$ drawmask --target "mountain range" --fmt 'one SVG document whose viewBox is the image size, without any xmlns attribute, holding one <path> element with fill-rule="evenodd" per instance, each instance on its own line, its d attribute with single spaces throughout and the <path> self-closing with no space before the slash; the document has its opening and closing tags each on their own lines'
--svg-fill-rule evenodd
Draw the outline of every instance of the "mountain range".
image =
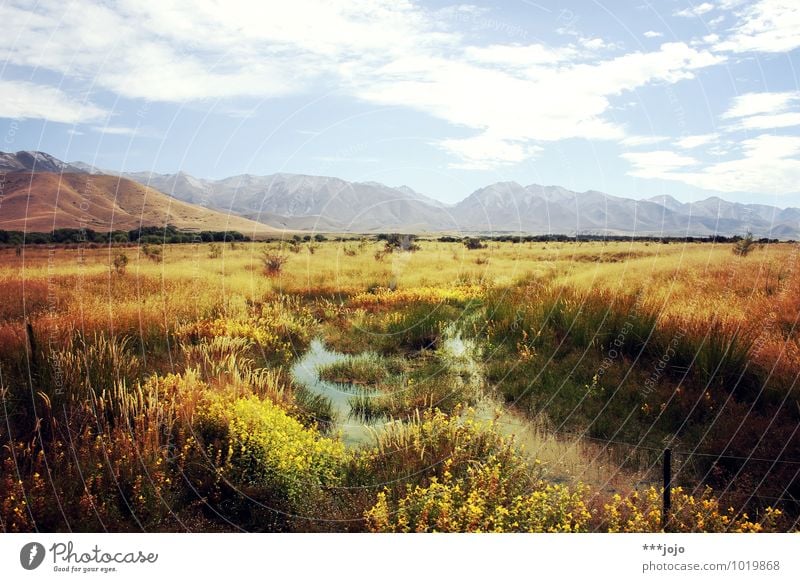
<svg viewBox="0 0 800 582">
<path fill-rule="evenodd" d="M 228 214 L 179 200 L 155 189 L 120 176 L 93 174 L 39 152 L 21 152 L 17 155 L 0 153 L 0 229 L 33 232 L 46 232 L 61 228 L 85 228 L 97 231 L 122 230 L 133 230 L 143 226 L 165 226 L 169 224 L 183 230 L 238 231 L 249 236 L 267 236 L 276 232 L 273 227 L 233 214 Z"/>
<path fill-rule="evenodd" d="M 716 197 L 685 204 L 670 196 L 659 196 L 644 200 L 621 197 L 596 191 L 576 192 L 557 186 L 521 185 L 515 182 L 499 182 L 477 190 L 455 205 L 446 205 L 405 186 L 393 187 L 375 182 L 349 182 L 339 178 L 281 173 L 263 176 L 244 174 L 216 180 L 197 178 L 185 173 L 161 174 L 148 172 L 116 173 L 79 162 L 65 163 L 43 152 L 18 152 L 14 154 L 0 154 L 0 172 L 10 176 L 22 173 L 30 175 L 45 174 L 112 176 L 120 183 L 135 183 L 179 201 L 188 222 L 192 220 L 187 208 L 204 209 L 232 220 L 245 220 L 248 228 L 236 227 L 243 232 L 253 231 L 251 220 L 275 230 L 312 230 L 326 232 L 379 232 L 383 231 L 428 232 L 565 234 L 626 234 L 683 236 L 734 235 L 751 231 L 755 236 L 788 239 L 800 238 L 800 209 L 736 203 Z M 0 226 L 9 220 L 7 203 L 0 204 Z"/>
</svg>

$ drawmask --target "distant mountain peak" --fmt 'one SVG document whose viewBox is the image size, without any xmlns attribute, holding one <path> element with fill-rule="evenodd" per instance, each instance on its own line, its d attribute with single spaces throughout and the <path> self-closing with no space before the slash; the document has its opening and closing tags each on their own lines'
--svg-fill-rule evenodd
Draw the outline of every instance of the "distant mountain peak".
<svg viewBox="0 0 800 582">
<path fill-rule="evenodd" d="M 621 197 L 594 190 L 576 192 L 560 186 L 532 184 L 524 187 L 515 181 L 501 181 L 478 189 L 456 204 L 445 205 L 406 186 L 391 187 L 376 181 L 350 182 L 337 177 L 284 173 L 268 175 L 243 174 L 217 180 L 197 178 L 182 170 L 171 175 L 149 172 L 121 173 L 98 170 L 93 166 L 81 163 L 67 164 L 43 152 L 0 153 L 0 172 L 70 172 L 111 174 L 133 180 L 186 202 L 239 215 L 281 228 L 347 232 L 427 232 L 571 234 L 632 234 L 663 236 L 701 236 L 742 234 L 748 230 L 759 236 L 800 238 L 800 208 L 784 209 L 761 204 L 741 204 L 724 200 L 718 196 L 684 204 L 668 194 L 641 200 Z"/>
<path fill-rule="evenodd" d="M 0 172 L 24 172 L 83 173 L 84 170 L 66 163 L 45 152 L 37 151 L 22 150 L 14 153 L 4 153 L 0 152 Z"/>
</svg>

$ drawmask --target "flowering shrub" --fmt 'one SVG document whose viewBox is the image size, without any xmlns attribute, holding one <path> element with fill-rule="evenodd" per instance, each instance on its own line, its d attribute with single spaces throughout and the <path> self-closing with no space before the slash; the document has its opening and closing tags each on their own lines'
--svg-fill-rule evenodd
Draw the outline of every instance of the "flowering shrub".
<svg viewBox="0 0 800 582">
<path fill-rule="evenodd" d="M 756 521 L 751 520 L 747 513 L 738 514 L 732 507 L 725 509 L 721 508 L 719 500 L 713 497 L 713 490 L 707 486 L 699 496 L 687 494 L 682 487 L 672 489 L 673 503 L 668 527 L 670 531 L 683 532 L 735 532 L 752 533 L 768 531 L 780 531 L 778 524 L 782 515 L 782 511 L 769 507 L 765 509 L 760 519 Z"/>
<path fill-rule="evenodd" d="M 603 506 L 598 518 L 595 528 L 612 533 L 653 532 L 661 531 L 661 492 L 652 487 L 641 494 L 636 490 L 625 496 L 616 493 Z"/>
<path fill-rule="evenodd" d="M 668 531 L 681 532 L 743 532 L 780 531 L 779 522 L 782 515 L 781 511 L 770 507 L 765 509 L 759 521 L 752 521 L 746 513 L 739 515 L 732 508 L 722 509 L 711 488 L 706 487 L 699 496 L 689 494 L 680 487 L 672 488 L 672 506 L 667 526 Z M 662 491 L 651 487 L 641 492 L 634 491 L 625 496 L 615 494 L 597 511 L 593 528 L 600 531 L 633 533 L 661 531 L 661 515 Z"/>
<path fill-rule="evenodd" d="M 408 486 L 405 496 L 393 502 L 389 490 L 380 493 L 376 504 L 365 515 L 369 528 L 376 532 L 575 532 L 644 533 L 661 531 L 661 492 L 652 487 L 641 493 L 635 491 L 625 496 L 616 494 L 599 508 L 589 509 L 589 488 L 579 485 L 573 488 L 540 482 L 527 494 L 514 494 L 500 467 L 490 461 L 469 467 L 465 478 L 454 477 L 448 466 L 442 478 L 432 477 L 428 486 Z M 753 521 L 745 514 L 737 515 L 733 508 L 723 510 L 709 487 L 698 497 L 686 494 L 680 487 L 673 490 L 674 506 L 668 524 L 668 532 L 743 532 L 748 533 L 786 531 L 780 527 L 781 510 L 767 508 L 759 520 Z"/>
<path fill-rule="evenodd" d="M 484 462 L 469 466 L 464 477 L 455 477 L 452 471 L 452 461 L 447 461 L 442 478 L 432 477 L 428 486 L 408 486 L 406 495 L 393 504 L 385 491 L 378 495 L 378 503 L 366 513 L 368 527 L 376 532 L 586 532 L 590 514 L 581 496 L 581 489 L 571 491 L 568 487 L 538 482 L 530 493 L 519 491 L 518 481 L 509 476 L 502 464 L 491 457 Z"/>
<path fill-rule="evenodd" d="M 233 400 L 213 396 L 198 416 L 199 433 L 203 436 L 209 448 L 209 457 L 220 459 L 221 463 L 217 470 L 220 476 L 235 485 L 261 488 L 271 495 L 295 505 L 324 488 L 337 485 L 340 481 L 341 466 L 346 459 L 344 447 L 339 441 L 320 437 L 316 430 L 307 428 L 269 400 L 261 400 L 254 396 Z"/>
</svg>

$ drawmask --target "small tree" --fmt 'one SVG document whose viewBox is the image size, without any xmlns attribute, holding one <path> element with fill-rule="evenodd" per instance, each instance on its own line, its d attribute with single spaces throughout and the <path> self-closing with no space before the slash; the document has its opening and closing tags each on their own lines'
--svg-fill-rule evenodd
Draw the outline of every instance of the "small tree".
<svg viewBox="0 0 800 582">
<path fill-rule="evenodd" d="M 742 238 L 735 242 L 733 249 L 734 254 L 738 255 L 743 257 L 748 255 L 755 247 L 755 241 L 752 233 L 748 231 L 746 235 Z"/>
<path fill-rule="evenodd" d="M 414 252 L 420 249 L 419 245 L 414 242 L 416 238 L 414 235 L 406 235 L 394 233 L 386 236 L 385 251 L 390 254 L 396 250 L 401 251 Z"/>
<path fill-rule="evenodd" d="M 209 246 L 209 250 L 208 257 L 211 259 L 219 259 L 222 255 L 222 251 L 221 246 L 215 243 L 211 243 Z"/>
<path fill-rule="evenodd" d="M 142 247 L 142 252 L 146 257 L 154 262 L 159 263 L 163 261 L 163 256 L 162 247 L 148 244 L 144 244 Z"/>
<path fill-rule="evenodd" d="M 113 263 L 113 267 L 116 273 L 120 275 L 124 275 L 129 261 L 127 255 L 120 253 L 114 258 Z"/>
<path fill-rule="evenodd" d="M 265 274 L 269 277 L 277 276 L 281 272 L 283 265 L 287 262 L 288 258 L 287 256 L 266 250 L 265 249 L 262 253 L 261 259 Z"/>
<path fill-rule="evenodd" d="M 477 250 L 482 249 L 487 247 L 479 238 L 468 237 L 463 240 L 465 247 L 469 250 Z"/>
</svg>

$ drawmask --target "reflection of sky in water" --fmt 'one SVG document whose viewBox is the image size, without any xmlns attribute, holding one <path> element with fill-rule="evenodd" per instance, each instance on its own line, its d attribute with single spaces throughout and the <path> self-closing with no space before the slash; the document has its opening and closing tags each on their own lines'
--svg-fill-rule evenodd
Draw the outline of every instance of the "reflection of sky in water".
<svg viewBox="0 0 800 582">
<path fill-rule="evenodd" d="M 352 418 L 352 411 L 349 401 L 355 395 L 364 393 L 363 387 L 348 383 L 328 382 L 319 378 L 319 368 L 327 365 L 354 357 L 328 350 L 320 339 L 316 339 L 311 342 L 309 349 L 304 356 L 292 366 L 291 371 L 293 378 L 313 394 L 325 397 L 331 402 L 336 423 L 336 427 L 341 434 L 343 442 L 349 445 L 355 445 L 369 442 L 374 439 L 375 431 L 386 423 L 382 420 L 376 420 L 366 423 Z M 381 393 L 375 391 L 376 396 Z"/>
</svg>

